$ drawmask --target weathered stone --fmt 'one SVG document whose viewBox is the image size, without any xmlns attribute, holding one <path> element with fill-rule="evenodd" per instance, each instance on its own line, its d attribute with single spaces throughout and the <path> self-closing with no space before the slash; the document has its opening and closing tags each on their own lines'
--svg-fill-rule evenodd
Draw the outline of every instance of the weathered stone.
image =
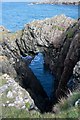
<svg viewBox="0 0 80 120">
<path fill-rule="evenodd" d="M 18 75 L 19 79 L 20 82 L 19 82 L 23 88 L 24 87 L 27 91 L 28 89 L 28 91 L 33 99 L 34 99 L 34 101 L 38 108 L 43 112 L 45 109 L 46 111 L 46 104 L 49 104 L 49 100 L 47 95 L 43 88 L 42 87 L 40 83 L 37 79 L 36 76 L 34 76 L 33 72 L 31 70 L 26 64 L 23 60 L 19 60 L 19 61 L 20 62 L 16 63 L 15 68 Z"/>
<path fill-rule="evenodd" d="M 5 83 L 3 83 L 5 84 L 0 87 L 0 96 L 2 91 L 2 93 L 3 93 L 1 97 L 2 97 L 2 100 L 0 105 L 2 106 L 6 106 L 7 107 L 8 106 L 9 107 L 13 106 L 18 108 L 19 109 L 26 109 L 26 106 L 25 106 L 27 102 L 31 105 L 33 104 L 34 106 L 34 102 L 31 98 L 28 92 L 20 86 L 19 85 L 19 84 L 15 82 L 15 80 L 8 75 L 6 74 L 4 74 L 1 76 L 4 80 L 5 78 L 7 82 Z M 4 99 L 3 95 L 4 96 L 5 94 L 5 101 Z M 16 83 L 16 87 L 15 85 Z"/>
<path fill-rule="evenodd" d="M 4 27 L 5 26 L 0 26 L 0 33 L 2 31 L 7 32 L 11 32 Z"/>
<path fill-rule="evenodd" d="M 19 81 L 24 88 L 28 91 L 34 100 L 34 101 L 38 107 L 42 112 L 44 111 L 48 111 L 51 106 L 49 105 L 51 105 L 49 100 L 41 85 L 31 70 L 28 66 L 28 63 L 30 62 L 27 62 L 23 59 L 21 59 L 21 56 L 25 57 L 25 56 L 29 55 L 34 57 L 37 52 L 44 52 L 45 60 L 45 64 L 48 64 L 49 67 L 53 73 L 55 75 L 57 84 L 56 85 L 57 92 L 56 93 L 56 97 L 59 97 L 63 95 L 66 89 L 67 82 L 68 82 L 73 72 L 73 69 L 75 65 L 79 60 L 80 56 L 80 42 L 78 38 L 79 32 L 78 24 L 79 25 L 80 25 L 80 21 L 78 19 L 78 22 L 75 20 L 67 17 L 63 15 L 59 15 L 61 16 L 55 16 L 54 18 L 42 20 L 40 21 L 35 21 L 31 23 L 26 25 L 20 38 L 18 40 L 18 38 L 14 41 L 10 42 L 8 38 L 6 39 L 4 38 L 2 43 L 1 41 L 1 50 L 0 54 L 7 57 L 7 66 L 11 66 L 12 70 L 11 74 L 10 72 L 7 71 L 11 71 L 9 67 L 8 69 L 10 70 L 4 69 L 6 68 L 3 69 L 4 73 L 8 73 L 11 75 L 14 71 L 14 75 L 18 78 L 19 78 Z M 16 85 L 17 84 L 13 85 L 16 86 Z M 4 63 L 3 61 L 3 63 L 2 66 Z"/>
<path fill-rule="evenodd" d="M 45 54 L 46 56 L 45 63 L 48 55 L 49 60 L 47 62 L 48 65 L 51 69 L 55 75 L 56 77 L 58 89 L 57 90 L 57 97 L 64 95 L 62 94 L 66 94 L 65 91 L 66 93 L 67 85 L 66 87 L 67 83 L 72 75 L 73 71 L 73 69 L 78 61 L 79 61 L 80 57 L 80 43 L 79 38 L 80 40 L 80 34 L 79 36 L 80 32 L 78 26 L 80 25 L 80 21 L 79 21 L 76 23 L 67 30 L 66 33 L 63 34 L 60 40 L 62 40 L 57 43 L 57 46 L 54 46 L 54 43 L 53 45 L 49 47 L 48 52 L 47 50 Z"/>
<path fill-rule="evenodd" d="M 74 68 L 73 73 L 74 77 L 80 81 L 80 61 L 78 61 Z"/>
<path fill-rule="evenodd" d="M 75 85 L 74 89 L 78 89 L 76 90 L 80 91 L 80 61 L 78 61 L 73 70 L 73 74 L 74 78 L 73 80 L 75 81 Z"/>
<path fill-rule="evenodd" d="M 77 107 L 80 107 L 80 99 L 78 99 L 75 103 L 76 108 Z"/>
<path fill-rule="evenodd" d="M 10 90 L 7 95 L 8 98 L 13 98 L 14 97 L 12 92 Z"/>
<path fill-rule="evenodd" d="M 79 3 L 79 1 L 77 0 L 41 0 L 38 2 L 33 2 L 33 4 L 68 4 L 66 5 L 70 4 L 73 4 L 78 5 Z"/>
</svg>

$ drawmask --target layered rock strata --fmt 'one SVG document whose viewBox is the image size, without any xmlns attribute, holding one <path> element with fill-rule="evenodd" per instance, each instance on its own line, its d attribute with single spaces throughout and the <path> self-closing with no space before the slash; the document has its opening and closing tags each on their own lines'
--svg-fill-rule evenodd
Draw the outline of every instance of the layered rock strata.
<svg viewBox="0 0 80 120">
<path fill-rule="evenodd" d="M 33 57 L 39 52 L 43 52 L 44 54 L 45 60 L 45 64 L 52 72 L 55 76 L 56 80 L 55 81 L 56 83 L 55 94 L 57 98 L 62 96 L 65 95 L 67 87 L 67 84 L 69 80 L 73 73 L 73 69 L 76 64 L 80 59 L 80 38 L 79 34 L 80 32 L 79 28 L 80 24 L 80 20 L 76 21 L 76 20 L 70 18 L 63 15 L 59 15 L 61 16 L 55 16 L 54 18 L 42 20 L 40 21 L 33 21 L 32 23 L 25 25 L 25 27 L 23 31 L 22 29 L 22 34 L 20 37 L 13 41 L 10 41 L 9 38 L 7 38 L 3 37 L 3 41 L 1 41 L 0 49 L 1 49 L 0 53 L 2 57 L 6 58 L 1 61 L 3 61 L 2 67 L 2 71 L 3 73 L 7 73 L 11 76 L 19 78 L 19 80 L 21 84 L 21 86 L 25 87 L 26 90 L 28 90 L 34 100 L 36 104 L 43 113 L 43 111 L 47 111 L 52 108 L 51 107 L 52 103 L 49 101 L 48 97 L 43 89 L 41 85 L 31 70 L 28 66 L 28 65 L 30 62 L 31 61 L 27 62 L 21 59 L 21 56 L 26 57 L 24 56 L 30 55 Z M 10 71 L 10 67 L 12 71 L 11 73 Z M 4 67 L 4 64 L 5 62 L 6 64 Z M 9 67 L 9 68 L 7 67 L 8 65 Z M 6 62 L 5 61 L 5 59 L 6 59 Z M 54 84 L 53 87 L 54 89 Z"/>
</svg>

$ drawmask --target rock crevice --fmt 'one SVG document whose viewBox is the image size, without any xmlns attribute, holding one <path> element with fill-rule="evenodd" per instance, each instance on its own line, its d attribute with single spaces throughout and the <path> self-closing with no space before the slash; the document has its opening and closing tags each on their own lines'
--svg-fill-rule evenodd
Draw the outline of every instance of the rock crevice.
<svg viewBox="0 0 80 120">
<path fill-rule="evenodd" d="M 80 32 L 79 28 L 80 24 L 80 20 L 78 20 L 76 21 L 63 15 L 59 15 L 61 16 L 55 16 L 54 18 L 42 20 L 43 21 L 35 21 L 31 23 L 26 25 L 23 31 L 21 36 L 15 40 L 11 42 L 8 38 L 3 40 L 1 43 L 0 47 L 1 51 L 0 53 L 2 56 L 6 56 L 6 66 L 2 65 L 3 73 L 7 73 L 16 77 L 21 85 L 23 87 L 28 91 L 34 100 L 34 101 L 38 107 L 41 111 L 42 112 L 46 111 L 46 112 L 51 110 L 52 104 L 55 101 L 49 101 L 49 99 L 47 95 L 39 82 L 36 77 L 28 66 L 28 65 L 31 61 L 28 62 L 21 59 L 21 56 L 26 57 L 24 56 L 31 55 L 33 59 L 36 53 L 37 54 L 39 52 L 43 52 L 44 54 L 45 60 L 45 64 L 52 72 L 55 76 L 56 80 L 55 79 L 56 84 L 55 93 L 56 98 L 60 97 L 66 94 L 67 84 L 69 80 L 73 73 L 73 69 L 76 64 L 80 59 Z M 7 67 L 9 66 L 8 71 L 7 71 L 6 67 Z M 3 60 L 3 65 L 5 62 L 5 60 Z M 13 72 L 10 72 L 10 69 L 13 69 L 11 71 Z"/>
</svg>

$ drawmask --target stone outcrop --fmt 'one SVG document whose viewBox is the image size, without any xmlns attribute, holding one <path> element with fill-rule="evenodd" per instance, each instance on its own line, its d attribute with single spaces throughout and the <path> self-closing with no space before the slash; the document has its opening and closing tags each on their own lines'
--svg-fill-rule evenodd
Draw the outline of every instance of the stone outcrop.
<svg viewBox="0 0 80 120">
<path fill-rule="evenodd" d="M 77 23 L 73 20 L 62 15 L 62 16 L 55 17 L 51 19 L 49 19 L 42 21 L 35 21 L 30 24 L 26 25 L 22 36 L 20 40 L 18 43 L 19 45 L 21 41 L 26 43 L 27 51 L 31 52 L 32 50 L 35 54 L 36 53 L 40 51 L 46 51 L 44 52 L 45 56 L 45 62 L 47 65 L 48 63 L 51 70 L 52 70 L 56 77 L 58 84 L 59 82 L 58 90 L 59 88 L 58 93 L 60 90 L 60 88 L 63 89 L 63 90 L 62 94 L 65 93 L 64 90 L 65 87 L 72 74 L 73 69 L 76 63 L 79 59 L 79 41 L 78 37 L 79 33 L 79 29 L 78 28 L 79 22 Z M 21 48 L 24 52 L 24 47 L 22 48 Z M 67 80 L 64 80 L 65 76 Z M 71 66 L 71 67 L 68 66 L 72 65 Z M 61 22 L 58 21 L 60 20 Z M 57 95 L 58 96 L 61 94 Z M 32 43 L 34 44 L 31 44 Z M 32 45 L 34 46 L 31 46 Z M 62 82 L 63 81 L 65 82 Z M 64 85 L 64 88 L 63 87 Z"/>
<path fill-rule="evenodd" d="M 3 42 L 1 40 L 0 50 L 1 48 L 0 55 L 1 62 L 0 67 L 0 72 L 2 73 L 6 73 L 12 77 L 14 77 L 17 82 L 19 82 L 20 85 L 27 90 L 33 99 L 36 105 L 40 110 L 42 112 L 51 110 L 50 109 L 50 105 L 51 107 L 49 99 L 46 93 L 40 83 L 37 79 L 36 77 L 28 66 L 30 63 L 30 61 L 25 61 L 21 55 L 24 56 L 21 52 L 20 50 L 23 50 L 20 48 L 19 50 L 19 47 L 17 43 L 18 42 L 12 41 L 12 42 L 7 38 L 4 37 Z"/>
<path fill-rule="evenodd" d="M 73 69 L 78 61 L 80 60 L 80 44 L 79 37 L 80 39 L 79 32 L 80 20 L 77 21 L 68 17 L 65 16 L 65 15 L 61 15 L 59 16 L 55 16 L 54 18 L 42 20 L 34 21 L 32 23 L 25 25 L 25 27 L 20 37 L 13 41 L 11 41 L 7 38 L 3 37 L 3 41 L 2 41 L 0 46 L 1 50 L 0 53 L 2 57 L 1 57 L 2 61 L 3 60 L 2 69 L 3 67 L 3 73 L 8 73 L 10 76 L 13 72 L 15 77 L 16 76 L 19 80 L 19 83 L 28 91 L 34 100 L 34 101 L 38 107 L 41 111 L 41 112 L 48 111 L 51 109 L 51 105 L 52 105 L 51 101 L 49 101 L 48 97 L 36 77 L 28 66 L 29 62 L 22 60 L 21 57 L 22 56 L 24 57 L 28 55 L 32 56 L 32 58 L 39 52 L 43 52 L 44 54 L 45 60 L 45 64 L 52 72 L 55 76 L 56 80 L 54 81 L 56 82 L 55 94 L 57 98 L 62 96 L 65 95 L 66 90 L 67 88 L 67 84 L 69 80 L 73 73 Z M 5 70 L 5 68 L 3 64 L 6 62 L 2 58 L 3 57 L 4 57 L 6 56 L 7 60 L 6 61 L 8 63 Z M 11 66 L 12 70 L 11 74 L 10 71 L 10 68 L 9 67 L 7 71 L 7 66 Z"/>
<path fill-rule="evenodd" d="M 70 25 L 71 26 L 75 21 L 75 20 L 65 16 L 66 15 L 58 15 L 60 16 L 56 16 L 52 18 L 46 18 L 45 20 L 41 20 L 33 21 L 32 23 L 28 24 L 26 24 L 24 29 L 23 32 L 23 33 L 20 39 L 16 40 L 16 42 L 21 54 L 25 56 L 25 55 L 33 53 L 31 54 L 35 53 L 34 54 L 40 51 L 40 52 L 49 47 L 49 44 L 53 43 L 54 45 L 54 46 L 58 44 L 59 41 L 60 43 L 61 39 L 62 38 L 60 38 L 65 31 L 66 33 L 66 31 Z"/>
<path fill-rule="evenodd" d="M 0 101 L 1 99 L 0 103 L 0 107 L 16 107 L 18 109 L 26 109 L 26 112 L 33 108 L 34 110 L 38 110 L 34 103 L 34 102 L 27 91 L 20 86 L 16 81 L 15 83 L 15 80 L 8 75 L 6 74 L 4 74 L 0 76 L 0 82 L 2 79 L 2 86 L 0 83 Z M 4 98 L 5 96 L 5 100 Z"/>
<path fill-rule="evenodd" d="M 32 2 L 35 4 L 73 4 L 78 5 L 80 2 L 79 0 L 41 0 L 38 2 Z"/>
<path fill-rule="evenodd" d="M 3 54 L 6 56 L 0 56 L 1 60 L 2 58 L 1 64 L 1 68 L 0 72 L 5 73 L 6 73 L 12 77 L 16 78 L 15 79 L 15 81 L 19 82 L 19 86 L 20 85 L 28 91 L 32 98 L 33 98 L 36 105 L 40 110 L 42 112 L 50 110 L 48 109 L 49 107 L 45 105 L 48 104 L 46 105 L 50 104 L 49 98 L 48 97 L 46 93 L 42 87 L 40 83 L 37 79 L 36 77 L 28 66 L 28 64 L 31 62 L 28 62 L 23 59 L 21 59 L 20 54 L 19 55 L 18 51 L 16 51 L 12 50 L 11 46 L 9 46 L 10 44 L 8 46 L 8 41 L 5 42 L 4 41 L 2 45 L 4 50 L 3 49 Z"/>
<path fill-rule="evenodd" d="M 4 31 L 7 32 L 11 32 L 4 27 L 5 26 L 0 26 L 0 32 Z"/>
<path fill-rule="evenodd" d="M 41 112 L 48 111 L 50 109 L 48 105 L 50 105 L 50 102 L 48 97 L 46 93 L 38 80 L 31 70 L 28 66 L 24 60 L 19 60 L 19 62 L 16 62 L 15 67 L 15 69 L 19 78 L 19 81 L 21 82 L 19 82 L 21 86 L 25 88 L 30 94 L 32 98 L 33 98 L 35 103 L 37 106 L 41 111 Z"/>
<path fill-rule="evenodd" d="M 56 84 L 58 84 L 57 97 L 59 97 L 62 93 L 62 95 L 67 93 L 65 91 L 67 88 L 67 83 L 72 75 L 73 71 L 73 69 L 76 63 L 79 61 L 80 57 L 80 43 L 79 38 L 80 40 L 79 32 L 80 34 L 79 28 L 80 27 L 78 27 L 80 23 L 79 23 L 80 21 L 77 21 L 79 22 L 75 24 L 67 30 L 65 34 L 61 35 L 64 36 L 60 39 L 63 41 L 59 41 L 61 42 L 56 45 L 58 46 L 55 46 L 51 45 L 46 53 L 45 57 L 46 56 L 46 59 L 47 57 L 48 55 L 48 62 L 45 58 L 45 60 L 47 64 L 51 69 L 55 75 L 58 83 Z"/>
</svg>

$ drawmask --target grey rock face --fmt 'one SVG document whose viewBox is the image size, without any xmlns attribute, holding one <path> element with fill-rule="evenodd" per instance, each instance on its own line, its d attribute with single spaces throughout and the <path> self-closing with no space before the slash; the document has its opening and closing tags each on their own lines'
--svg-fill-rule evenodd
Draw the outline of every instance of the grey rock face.
<svg viewBox="0 0 80 120">
<path fill-rule="evenodd" d="M 33 51 L 35 53 L 41 51 L 45 50 L 43 49 L 49 47 L 49 43 L 50 45 L 51 43 L 55 45 L 54 46 L 58 44 L 60 41 L 61 40 L 60 37 L 67 29 L 67 28 L 75 22 L 75 20 L 67 17 L 64 15 L 59 15 L 61 16 L 56 16 L 52 18 L 48 19 L 48 18 L 44 20 L 40 20 L 34 21 L 32 23 L 25 25 L 25 27 L 23 31 L 22 37 L 18 40 L 16 41 L 20 50 L 21 54 L 25 53 L 23 54 L 31 53 Z"/>
<path fill-rule="evenodd" d="M 33 103 L 33 106 L 35 106 L 34 102 L 31 98 L 28 92 L 20 86 L 19 85 L 19 84 L 15 82 L 15 80 L 8 75 L 6 74 L 2 74 L 4 75 L 0 76 L 0 78 L 4 80 L 5 78 L 6 82 L 7 83 L 3 83 L 5 84 L 1 86 L 0 89 L 0 96 L 2 99 L 2 101 L 0 105 L 2 106 L 6 106 L 7 104 L 8 107 L 13 106 L 19 109 L 24 109 L 28 110 Z M 28 109 L 26 105 L 26 104 L 28 104 Z M 5 95 L 5 99 L 4 101 L 4 97 Z"/>
<path fill-rule="evenodd" d="M 4 66 L 0 69 L 2 69 L 2 71 L 6 73 L 6 72 L 10 74 L 11 72 L 8 71 L 13 71 L 15 76 L 16 76 L 16 74 L 14 68 L 12 67 L 15 63 L 17 59 L 18 60 L 22 54 L 22 56 L 30 55 L 33 55 L 34 57 L 35 53 L 44 51 L 45 50 L 49 47 L 50 44 L 54 44 L 54 48 L 55 46 L 56 48 L 62 44 L 62 39 L 64 40 L 62 35 L 63 35 L 70 25 L 71 26 L 75 21 L 76 20 L 67 17 L 64 15 L 59 15 L 61 16 L 56 16 L 52 18 L 43 20 L 33 21 L 32 23 L 25 25 L 25 27 L 23 31 L 21 36 L 15 40 L 12 40 L 12 41 L 8 38 L 3 36 L 3 41 L 1 43 L 0 52 L 1 56 L 7 55 L 5 56 L 7 56 L 9 60 L 3 61 L 1 65 L 2 66 Z M 7 69 L 8 67 L 12 68 L 12 70 Z M 47 56 L 48 58 L 48 53 Z M 51 59 L 50 61 L 52 62 Z M 47 60 L 48 62 L 48 59 Z"/>
<path fill-rule="evenodd" d="M 78 61 L 73 70 L 74 79 L 75 83 L 75 89 L 78 89 L 80 92 L 80 61 Z"/>
<path fill-rule="evenodd" d="M 57 46 L 53 46 L 54 44 L 53 45 L 49 47 L 48 51 L 46 51 L 46 55 L 45 55 L 47 59 L 47 55 L 48 57 L 47 65 L 48 63 L 48 65 L 51 69 L 55 75 L 58 82 L 58 87 L 57 96 L 58 98 L 61 93 L 64 94 L 67 88 L 67 86 L 66 86 L 68 81 L 72 75 L 73 71 L 73 69 L 78 61 L 79 61 L 80 57 L 80 40 L 79 42 L 80 36 L 79 37 L 80 32 L 78 26 L 80 25 L 80 21 L 76 22 L 78 23 L 73 24 L 73 26 L 69 27 L 69 28 L 62 36 L 60 43 L 57 44 Z M 46 59 L 45 60 L 46 62 Z"/>
<path fill-rule="evenodd" d="M 79 30 L 78 25 L 80 25 L 80 22 L 65 16 L 66 15 L 62 15 L 58 16 L 55 16 L 54 18 L 42 20 L 34 21 L 32 23 L 25 25 L 25 27 L 20 37 L 13 41 L 9 41 L 9 39 L 4 39 L 2 43 L 1 44 L 1 56 L 6 56 L 7 58 L 7 64 L 9 61 L 9 67 L 11 64 L 11 67 L 15 73 L 14 75 L 16 75 L 19 79 L 22 84 L 28 86 L 30 94 L 36 98 L 36 97 L 39 99 L 35 99 L 34 98 L 35 102 L 39 102 L 42 104 L 38 106 L 45 109 L 45 107 L 46 103 L 49 107 L 49 103 L 48 98 L 45 93 L 40 84 L 41 83 L 37 83 L 37 80 L 35 76 L 27 66 L 26 67 L 26 62 L 25 62 L 21 60 L 21 56 L 26 57 L 24 56 L 30 55 L 34 56 L 37 52 L 44 52 L 45 60 L 45 64 L 48 65 L 51 70 L 55 75 L 56 77 L 56 81 L 58 82 L 57 86 L 56 90 L 57 88 L 56 96 L 58 96 L 58 97 L 64 93 L 61 90 L 65 91 L 66 85 L 71 75 L 72 75 L 73 69 L 75 65 L 79 60 L 80 54 L 79 50 L 80 46 L 80 42 L 78 38 L 79 37 Z M 34 80 L 37 84 L 36 86 L 33 84 Z M 2 70 L 5 70 L 5 68 L 3 67 L 4 69 Z M 7 69 L 5 72 L 7 73 Z M 10 72 L 10 67 L 9 70 Z M 35 90 L 37 90 L 38 88 L 38 91 Z M 44 99 L 45 97 L 45 101 Z"/>
</svg>

